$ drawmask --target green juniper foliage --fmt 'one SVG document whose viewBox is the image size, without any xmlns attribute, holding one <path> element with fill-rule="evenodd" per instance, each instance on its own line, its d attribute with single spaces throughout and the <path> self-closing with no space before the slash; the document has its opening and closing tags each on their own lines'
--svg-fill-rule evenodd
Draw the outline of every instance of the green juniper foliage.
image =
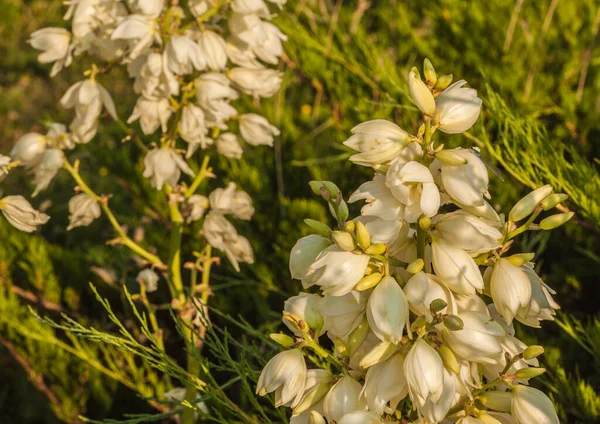
<svg viewBox="0 0 600 424">
<path fill-rule="evenodd" d="M 482 119 L 457 144 L 471 143 L 502 171 L 504 181 L 492 177 L 493 202 L 506 206 L 539 184 L 548 183 L 571 197 L 567 205 L 577 219 L 549 236 L 543 231 L 524 239 L 522 250 L 536 252 L 536 270 L 556 292 L 562 308 L 556 323 L 546 322 L 538 333 L 517 325 L 518 336 L 528 343 L 547 347 L 542 363 L 550 371 L 541 379 L 556 405 L 562 423 L 598 423 L 600 419 L 600 330 L 598 271 L 600 264 L 600 212 L 599 198 L 600 134 L 600 7 L 596 0 L 556 1 L 498 0 L 376 1 L 290 0 L 274 22 L 287 34 L 284 83 L 276 98 L 260 101 L 260 112 L 282 130 L 274 149 L 246 150 L 243 160 L 215 159 L 215 173 L 240 184 L 253 198 L 257 212 L 252 222 L 238 229 L 251 240 L 257 261 L 237 275 L 224 260 L 213 272 L 211 321 L 200 362 L 202 382 L 191 380 L 184 367 L 186 347 L 178 335 L 186 326 L 170 313 L 165 287 L 153 294 L 160 321 L 165 323 L 165 350 L 154 344 L 142 305 L 135 301 L 137 265 L 125 249 L 102 245 L 112 230 L 103 217 L 89 227 L 67 233 L 67 203 L 73 188 L 66 174 L 52 182 L 52 219 L 37 236 L 21 234 L 0 218 L 0 423 L 109 422 L 167 422 L 183 408 L 192 406 L 203 422 L 286 423 L 285 411 L 275 409 L 270 399 L 253 396 L 258 373 L 278 347 L 264 335 L 281 330 L 280 313 L 284 299 L 299 290 L 286 268 L 289 252 L 296 239 L 310 232 L 303 219 L 324 220 L 328 214 L 306 183 L 311 180 L 335 180 L 347 195 L 368 175 L 345 160 L 352 154 L 342 144 L 355 124 L 374 118 L 392 119 L 402 127 L 415 127 L 406 78 L 409 68 L 428 56 L 442 74 L 447 69 L 468 80 L 483 100 Z M 70 112 L 55 106 L 66 89 L 87 68 L 77 63 L 50 81 L 47 67 L 36 62 L 37 53 L 25 43 L 30 33 L 44 26 L 61 26 L 64 9 L 58 0 L 5 0 L 0 18 L 0 50 L 2 54 L 0 152 L 7 153 L 18 136 L 30 131 L 41 131 L 46 121 L 69 122 Z M 120 143 L 124 133 L 107 118 L 95 141 L 78 149 L 75 157 L 86 161 L 86 176 L 98 193 L 116 193 L 110 203 L 126 226 L 144 233 L 145 243 L 161 252 L 168 240 L 168 205 L 141 175 L 143 168 L 134 143 Z M 165 391 L 196 381 L 202 405 L 189 405 L 160 397 Z M 128 96 L 125 74 L 111 80 L 111 90 L 123 111 L 131 111 L 135 98 Z M 24 176 L 9 175 L 1 184 L 7 194 L 32 192 Z M 190 232 L 184 249 L 188 255 L 201 247 Z M 142 214 L 157 220 L 151 227 L 137 220 Z"/>
</svg>

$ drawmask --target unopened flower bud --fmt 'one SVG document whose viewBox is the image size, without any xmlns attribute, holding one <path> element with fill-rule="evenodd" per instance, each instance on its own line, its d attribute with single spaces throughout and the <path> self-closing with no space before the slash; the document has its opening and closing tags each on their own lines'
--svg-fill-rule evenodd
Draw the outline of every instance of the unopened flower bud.
<svg viewBox="0 0 600 424">
<path fill-rule="evenodd" d="M 371 237 L 366 227 L 361 221 L 357 221 L 356 224 L 356 235 L 358 243 L 358 245 L 364 249 L 367 249 L 371 244 Z"/>
<path fill-rule="evenodd" d="M 546 211 L 552 208 L 561 203 L 569 198 L 570 197 L 566 194 L 562 193 L 553 193 L 547 197 L 540 203 L 545 212 Z"/>
<path fill-rule="evenodd" d="M 310 181 L 309 184 L 313 192 L 318 195 L 322 195 L 323 194 L 322 190 L 324 189 L 333 199 L 337 198 L 340 192 L 339 188 L 333 183 L 329 181 Z"/>
<path fill-rule="evenodd" d="M 385 244 L 381 243 L 376 243 L 365 249 L 365 253 L 369 255 L 379 255 L 384 254 L 387 248 Z"/>
<path fill-rule="evenodd" d="M 358 291 L 362 291 L 367 290 L 376 286 L 380 282 L 384 275 L 378 272 L 375 272 L 362 278 L 357 284 L 354 289 L 354 290 Z"/>
<path fill-rule="evenodd" d="M 347 203 L 343 200 L 339 199 L 342 201 L 340 203 L 335 205 L 335 207 L 331 204 L 329 205 L 331 213 L 337 218 L 338 222 L 344 222 L 348 219 L 349 215 L 349 211 Z"/>
<path fill-rule="evenodd" d="M 511 412 L 511 402 L 512 396 L 510 392 L 494 391 L 489 391 L 479 396 L 479 400 L 486 408 L 502 412 Z"/>
<path fill-rule="evenodd" d="M 405 270 L 411 274 L 416 274 L 422 271 L 424 267 L 424 260 L 420 258 L 419 258 L 410 263 Z"/>
<path fill-rule="evenodd" d="M 430 228 L 431 224 L 431 219 L 428 217 L 424 215 L 422 215 L 419 219 L 418 221 L 419 225 L 422 230 L 427 230 Z"/>
<path fill-rule="evenodd" d="M 521 254 L 516 254 L 506 258 L 509 262 L 516 266 L 520 266 L 531 261 L 535 257 L 535 253 L 519 253 Z"/>
<path fill-rule="evenodd" d="M 413 98 L 419 109 L 425 114 L 432 117 L 435 114 L 436 106 L 435 100 L 430 90 L 424 82 L 420 79 L 417 68 L 413 67 L 409 73 L 408 80 L 410 91 Z"/>
<path fill-rule="evenodd" d="M 552 185 L 545 185 L 528 194 L 516 203 L 509 214 L 509 220 L 513 222 L 517 222 L 532 214 L 537 206 L 547 197 L 552 193 L 553 189 Z"/>
<path fill-rule="evenodd" d="M 347 344 L 348 354 L 349 357 L 353 356 L 363 344 L 367 337 L 370 329 L 368 323 L 366 315 L 361 322 L 349 335 Z"/>
<path fill-rule="evenodd" d="M 439 77 L 438 78 L 437 82 L 434 87 L 437 90 L 443 90 L 446 88 L 452 83 L 453 79 L 453 75 L 451 74 L 449 75 L 443 75 Z"/>
<path fill-rule="evenodd" d="M 38 226 L 45 224 L 50 218 L 49 216 L 34 209 L 28 201 L 22 196 L 17 195 L 13 196 L 7 196 L 1 199 L 0 200 L 0 209 L 5 217 L 11 225 L 20 230 L 26 232 L 32 232 L 36 230 Z"/>
<path fill-rule="evenodd" d="M 523 351 L 523 358 L 526 360 L 530 360 L 536 358 L 542 354 L 544 353 L 544 349 L 542 346 L 536 345 L 532 345 L 528 347 Z"/>
<path fill-rule="evenodd" d="M 463 165 L 467 163 L 467 159 L 463 156 L 465 155 L 458 154 L 456 150 L 442 150 L 437 152 L 435 156 L 439 161 L 445 164 L 450 165 Z"/>
<path fill-rule="evenodd" d="M 424 61 L 424 65 L 423 70 L 426 81 L 432 85 L 435 85 L 437 82 L 437 75 L 435 70 L 430 60 L 426 58 Z"/>
<path fill-rule="evenodd" d="M 457 375 L 460 373 L 460 366 L 457 360 L 455 355 L 449 347 L 445 345 L 441 345 L 438 350 L 438 353 L 441 358 L 443 362 L 445 367 Z"/>
<path fill-rule="evenodd" d="M 464 324 L 461 318 L 455 315 L 450 315 L 444 320 L 444 324 L 449 330 L 454 331 L 459 331 L 463 329 L 464 325 Z"/>
<path fill-rule="evenodd" d="M 331 236 L 332 240 L 343 250 L 348 251 L 353 251 L 356 247 L 355 241 L 352 236 L 348 232 L 340 231 L 332 231 Z"/>
<path fill-rule="evenodd" d="M 359 364 L 360 368 L 366 369 L 373 365 L 386 360 L 391 357 L 396 350 L 396 346 L 394 343 L 387 341 L 383 341 L 379 343 L 370 351 L 363 357 Z"/>
<path fill-rule="evenodd" d="M 344 229 L 348 232 L 354 232 L 356 228 L 356 225 L 354 221 L 347 221 L 344 226 Z"/>
<path fill-rule="evenodd" d="M 563 225 L 567 222 L 574 216 L 574 212 L 569 212 L 567 213 L 555 214 L 544 219 L 539 223 L 539 227 L 543 230 L 551 230 L 559 227 Z"/>
<path fill-rule="evenodd" d="M 284 347 L 292 347 L 295 343 L 293 339 L 289 336 L 285 334 L 279 333 L 271 333 L 269 337 L 277 343 Z"/>
<path fill-rule="evenodd" d="M 325 224 L 319 221 L 314 220 L 310 219 L 305 219 L 304 222 L 312 228 L 316 233 L 317 234 L 324 237 L 330 237 L 331 233 L 331 229 Z"/>
<path fill-rule="evenodd" d="M 441 311 L 448 306 L 447 302 L 442 299 L 437 299 L 433 300 L 430 305 L 431 313 L 435 314 Z"/>
<path fill-rule="evenodd" d="M 527 379 L 534 378 L 545 373 L 547 369 L 539 367 L 530 367 L 528 368 L 523 368 L 518 370 L 515 374 L 516 377 L 520 379 Z"/>
<path fill-rule="evenodd" d="M 326 422 L 322 415 L 320 414 L 316 411 L 311 411 L 310 419 L 309 424 L 326 424 Z"/>
</svg>

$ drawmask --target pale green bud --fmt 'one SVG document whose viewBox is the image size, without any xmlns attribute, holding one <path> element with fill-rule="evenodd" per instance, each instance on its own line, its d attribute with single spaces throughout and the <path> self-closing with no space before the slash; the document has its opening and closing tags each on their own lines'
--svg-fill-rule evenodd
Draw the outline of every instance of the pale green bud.
<svg viewBox="0 0 600 424">
<path fill-rule="evenodd" d="M 441 345 L 438 350 L 438 353 L 441 358 L 443 362 L 445 367 L 454 373 L 458 375 L 460 372 L 460 366 L 455 355 L 449 347 L 445 345 Z"/>
<path fill-rule="evenodd" d="M 361 368 L 366 369 L 373 365 L 386 360 L 390 358 L 396 350 L 396 345 L 388 341 L 382 341 L 374 347 L 371 351 L 366 354 L 360 362 L 359 365 Z"/>
<path fill-rule="evenodd" d="M 364 291 L 376 286 L 380 282 L 384 275 L 378 272 L 374 272 L 362 278 L 355 286 L 354 290 L 359 291 Z"/>
<path fill-rule="evenodd" d="M 531 368 L 523 368 L 518 370 L 515 374 L 516 377 L 520 379 L 527 379 L 534 378 L 545 373 L 547 369 L 543 368 L 529 367 Z"/>
<path fill-rule="evenodd" d="M 322 222 L 311 219 L 305 219 L 304 222 L 312 228 L 316 233 L 317 234 L 324 237 L 330 237 L 331 233 L 331 231 L 330 227 L 323 223 Z"/>
<path fill-rule="evenodd" d="M 541 203 L 541 205 L 545 211 L 555 207 L 557 205 L 568 199 L 570 197 L 566 194 L 562 193 L 553 193 L 544 199 Z"/>
<path fill-rule="evenodd" d="M 512 396 L 510 392 L 494 391 L 490 391 L 483 394 L 478 398 L 481 403 L 486 407 L 493 410 L 503 412 L 511 412 L 511 404 Z"/>
<path fill-rule="evenodd" d="M 343 250 L 348 251 L 353 251 L 356 247 L 355 241 L 352 236 L 348 232 L 340 231 L 332 231 L 331 236 L 332 240 Z"/>
<path fill-rule="evenodd" d="M 348 219 L 349 215 L 349 211 L 347 203 L 343 200 L 340 199 L 340 203 L 335 205 L 329 204 L 330 212 L 337 218 L 338 222 L 344 222 Z"/>
<path fill-rule="evenodd" d="M 355 354 L 362 345 L 366 339 L 369 333 L 369 327 L 366 315 L 361 322 L 350 334 L 348 338 L 347 347 L 348 356 L 350 357 Z"/>
<path fill-rule="evenodd" d="M 521 254 L 516 254 L 506 258 L 509 262 L 516 266 L 520 266 L 531 261 L 535 257 L 535 253 L 519 253 Z"/>
<path fill-rule="evenodd" d="M 426 230 L 427 230 L 430 228 L 431 224 L 431 219 L 428 217 L 424 215 L 421 215 L 420 219 L 419 217 L 418 223 L 421 229 Z"/>
<path fill-rule="evenodd" d="M 567 222 L 574 216 L 574 212 L 569 212 L 567 213 L 555 214 L 544 219 L 539 223 L 539 227 L 543 230 L 551 230 L 559 227 L 563 225 Z"/>
<path fill-rule="evenodd" d="M 437 82 L 434 87 L 437 90 L 443 90 L 446 88 L 452 83 L 453 79 L 453 75 L 451 74 L 449 75 L 443 75 L 439 77 L 438 78 Z"/>
<path fill-rule="evenodd" d="M 411 274 L 416 274 L 422 271 L 424 267 L 424 260 L 420 258 L 419 258 L 410 263 L 405 270 Z"/>
<path fill-rule="evenodd" d="M 302 400 L 298 406 L 293 410 L 293 414 L 297 415 L 302 413 L 309 409 L 323 399 L 328 392 L 332 386 L 330 382 L 323 382 L 325 383 L 318 384 L 309 390 L 304 396 Z"/>
<path fill-rule="evenodd" d="M 517 222 L 532 214 L 537 206 L 547 197 L 552 193 L 553 189 L 552 185 L 545 185 L 531 192 L 516 203 L 509 214 L 509 220 L 513 222 Z"/>
<path fill-rule="evenodd" d="M 365 253 L 369 255 L 379 255 L 384 254 L 387 248 L 385 244 L 381 243 L 376 243 L 365 249 Z"/>
<path fill-rule="evenodd" d="M 361 248 L 366 249 L 371 245 L 371 237 L 366 227 L 361 221 L 357 221 L 356 224 L 356 235 L 358 243 L 358 244 Z"/>
<path fill-rule="evenodd" d="M 416 67 L 413 67 L 410 72 L 408 78 L 409 88 L 413 99 L 421 111 L 426 115 L 433 117 L 436 110 L 436 105 L 435 100 L 430 90 L 425 83 L 421 80 Z"/>
<path fill-rule="evenodd" d="M 294 339 L 287 335 L 282 333 L 271 333 L 269 337 L 277 343 L 284 347 L 290 347 L 294 346 L 295 342 Z"/>
<path fill-rule="evenodd" d="M 464 155 L 457 153 L 457 151 L 452 149 L 453 150 L 442 150 L 436 153 L 435 157 L 443 163 L 449 165 L 463 165 L 467 163 L 467 160 Z"/>
<path fill-rule="evenodd" d="M 325 200 L 329 200 L 329 197 L 335 199 L 337 198 L 340 193 L 339 189 L 333 182 L 327 181 L 310 181 L 309 184 L 314 194 L 321 195 L 327 199 Z"/>
<path fill-rule="evenodd" d="M 430 304 L 430 309 L 433 314 L 435 314 L 447 307 L 447 302 L 442 299 L 437 299 L 433 300 Z"/>
<path fill-rule="evenodd" d="M 435 85 L 437 81 L 437 75 L 435 70 L 430 60 L 426 58 L 424 61 L 424 66 L 423 68 L 425 79 L 433 85 Z"/>
<path fill-rule="evenodd" d="M 463 329 L 464 325 L 464 324 L 461 318 L 455 315 L 448 315 L 448 317 L 444 320 L 444 324 L 449 330 L 454 331 L 459 331 Z"/>
<path fill-rule="evenodd" d="M 545 350 L 544 347 L 537 345 L 531 345 L 524 350 L 523 354 L 523 358 L 526 360 L 530 360 L 536 358 L 542 354 L 543 354 Z"/>
</svg>

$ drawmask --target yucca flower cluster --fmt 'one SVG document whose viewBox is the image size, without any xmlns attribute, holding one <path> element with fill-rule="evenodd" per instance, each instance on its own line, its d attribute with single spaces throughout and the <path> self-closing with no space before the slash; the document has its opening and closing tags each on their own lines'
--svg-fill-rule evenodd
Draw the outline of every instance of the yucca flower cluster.
<svg viewBox="0 0 600 424">
<path fill-rule="evenodd" d="M 30 45 L 41 52 L 38 59 L 43 63 L 53 63 L 51 75 L 55 75 L 78 59 L 89 65 L 83 79 L 70 87 L 59 102 L 63 107 L 74 111 L 74 119 L 68 126 L 58 123 L 49 123 L 47 134 L 29 133 L 19 138 L 9 156 L 0 156 L 0 179 L 18 164 L 34 175 L 34 196 L 45 190 L 58 172 L 65 167 L 75 178 L 80 192 L 69 203 L 71 218 L 69 229 L 90 224 L 100 213 L 108 198 L 97 195 L 80 183 L 79 162 L 70 164 L 65 154 L 79 145 L 91 142 L 97 134 L 99 121 L 104 112 L 126 131 L 125 141 L 138 142 L 144 153 L 144 174 L 156 189 L 168 191 L 169 202 L 177 204 L 186 223 L 199 220 L 210 207 L 202 232 L 212 246 L 226 253 L 237 270 L 240 262 L 253 263 L 253 251 L 247 239 L 239 234 L 225 215 L 247 220 L 253 215 L 252 200 L 244 191 L 236 191 L 235 184 L 206 196 L 195 194 L 201 179 L 214 177 L 205 166 L 198 171 L 193 171 L 196 152 L 211 149 L 228 158 L 240 159 L 244 149 L 238 133 L 246 144 L 272 146 L 279 130 L 264 117 L 255 113 L 240 114 L 233 103 L 244 94 L 257 99 L 272 96 L 281 86 L 282 74 L 271 66 L 278 63 L 283 51 L 282 42 L 287 38 L 269 21 L 286 0 L 191 0 L 182 5 L 164 0 L 72 0 L 65 16 L 71 28 L 43 28 L 31 34 Z M 11 223 L 21 230 L 30 232 L 49 220 L 48 216 L 35 210 L 23 196 L 7 196 L 0 201 L 0 208 Z M 126 122 L 122 122 L 109 90 L 111 71 L 118 67 L 126 68 L 137 101 Z M 195 180 L 188 185 L 180 183 L 182 173 Z M 138 121 L 143 135 L 127 125 Z"/>
<path fill-rule="evenodd" d="M 357 152 L 349 160 L 374 170 L 374 178 L 360 186 L 349 198 L 349 203 L 364 201 L 360 216 L 350 220 L 348 206 L 337 186 L 329 181 L 311 181 L 311 189 L 327 201 L 338 228 L 332 228 L 321 222 L 306 220 L 315 233 L 299 240 L 291 251 L 290 272 L 308 290 L 285 301 L 283 321 L 294 335 L 272 334 L 272 338 L 287 348 L 268 362 L 258 380 L 257 394 L 275 393 L 275 405 L 292 407 L 291 424 L 442 423 L 558 424 L 558 419 L 549 397 L 529 385 L 529 380 L 545 372 L 536 359 L 543 351 L 542 346 L 528 346 L 515 337 L 514 319 L 530 327 L 540 327 L 541 320 L 552 320 L 558 306 L 551 296 L 553 292 L 534 271 L 534 253 L 511 253 L 514 238 L 525 231 L 547 231 L 565 223 L 573 214 L 554 214 L 537 221 L 538 216 L 568 198 L 545 185 L 522 198 L 506 216 L 498 214 L 490 204 L 488 170 L 476 148 L 447 149 L 433 140 L 437 130 L 451 135 L 468 131 L 479 117 L 482 101 L 463 79 L 452 84 L 452 75 L 438 76 L 430 62 L 426 59 L 423 78 L 415 67 L 409 72 L 408 83 L 413 99 L 423 115 L 422 124 L 413 135 L 388 120 L 374 120 L 357 125 L 345 145 Z"/>
</svg>

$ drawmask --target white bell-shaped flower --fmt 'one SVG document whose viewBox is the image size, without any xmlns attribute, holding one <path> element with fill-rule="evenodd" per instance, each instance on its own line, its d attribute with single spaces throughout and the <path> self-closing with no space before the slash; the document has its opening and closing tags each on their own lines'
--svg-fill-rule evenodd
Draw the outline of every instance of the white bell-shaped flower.
<svg viewBox="0 0 600 424">
<path fill-rule="evenodd" d="M 227 132 L 220 135 L 216 140 L 216 148 L 218 153 L 228 158 L 233 159 L 240 159 L 243 154 L 243 149 L 238 140 L 235 134 Z"/>
<path fill-rule="evenodd" d="M 7 196 L 1 199 L 0 200 L 0 209 L 5 217 L 11 225 L 20 230 L 29 233 L 35 231 L 37 227 L 46 223 L 50 218 L 49 216 L 34 209 L 28 201 L 23 196 L 17 195 L 15 196 Z"/>
<path fill-rule="evenodd" d="M 244 220 L 250 220 L 253 215 L 255 211 L 253 204 L 252 198 L 245 192 L 240 190 L 236 191 L 233 197 L 233 214 L 236 218 Z"/>
<path fill-rule="evenodd" d="M 523 270 L 506 259 L 501 258 L 494 265 L 490 280 L 490 293 L 497 311 L 506 320 L 507 324 L 511 323 L 514 317 L 518 315 L 526 317 L 530 304 L 532 295 L 531 284 L 527 276 Z"/>
<path fill-rule="evenodd" d="M 286 300 L 284 304 L 284 311 L 292 315 L 298 319 L 306 322 L 311 330 L 315 331 L 317 337 L 324 333 L 324 319 L 321 310 L 322 297 L 316 294 L 301 293 L 297 296 L 294 296 Z M 297 331 L 287 320 L 283 320 L 284 324 L 299 337 L 301 337 L 303 333 Z"/>
<path fill-rule="evenodd" d="M 227 256 L 235 270 L 239 272 L 239 262 L 254 263 L 254 257 L 252 248 L 248 240 L 244 237 L 239 235 L 232 224 L 220 213 L 211 211 L 205 218 L 203 228 L 203 234 L 210 245 L 224 252 Z"/>
<path fill-rule="evenodd" d="M 264 66 L 256 57 L 253 51 L 249 49 L 245 43 L 234 36 L 229 36 L 226 42 L 226 50 L 229 60 L 234 64 L 238 66 L 250 69 L 262 69 Z"/>
<path fill-rule="evenodd" d="M 441 237 L 449 243 L 466 251 L 472 255 L 477 255 L 488 252 L 501 246 L 502 233 L 497 228 L 497 222 L 484 220 L 464 211 L 459 210 L 434 218 L 435 229 L 439 232 Z"/>
<path fill-rule="evenodd" d="M 353 291 L 342 296 L 327 296 L 323 297 L 320 306 L 322 314 L 325 320 L 325 329 L 330 339 L 335 340 L 335 338 L 346 339 L 349 334 L 360 324 L 363 319 L 366 306 L 369 297 L 367 292 L 362 292 Z M 374 336 L 377 341 L 378 339 Z"/>
<path fill-rule="evenodd" d="M 512 390 L 511 412 L 516 424 L 529 424 L 533 423 L 540 424 L 559 424 L 559 420 L 551 400 L 541 391 L 527 386 L 517 385 Z"/>
<path fill-rule="evenodd" d="M 267 6 L 263 0 L 233 0 L 231 5 L 232 9 L 235 13 L 242 14 L 255 14 L 260 16 L 264 18 L 268 18 L 271 16 L 269 10 Z"/>
<path fill-rule="evenodd" d="M 341 296 L 349 293 L 364 276 L 370 259 L 369 255 L 355 253 L 343 250 L 336 245 L 332 245 L 324 250 L 313 264 L 309 268 L 309 273 L 320 271 L 321 267 L 325 269 L 314 283 L 322 287 L 323 293 L 328 296 Z"/>
<path fill-rule="evenodd" d="M 460 294 L 469 295 L 473 294 L 477 291 L 483 290 L 484 286 L 483 278 L 477 265 L 471 256 L 463 250 L 451 244 L 440 238 L 436 238 L 431 242 L 433 268 L 444 284 L 454 292 Z"/>
<path fill-rule="evenodd" d="M 411 277 L 407 282 L 403 289 L 411 310 L 418 316 L 423 315 L 430 319 L 432 316 L 430 308 L 431 303 L 437 299 L 441 299 L 446 302 L 447 306 L 438 312 L 443 313 L 456 313 L 455 301 L 454 297 L 450 291 L 440 280 L 437 276 L 423 272 L 419 272 Z"/>
<path fill-rule="evenodd" d="M 168 67 L 166 63 L 166 56 L 156 52 L 152 52 L 148 54 L 140 56 L 128 64 L 128 72 L 131 77 L 135 78 L 134 85 L 134 91 L 149 99 L 158 98 L 165 98 L 172 95 L 177 96 L 180 92 L 180 86 L 176 76 Z"/>
<path fill-rule="evenodd" d="M 237 99 L 240 95 L 237 91 L 230 87 L 230 80 L 223 74 L 211 72 L 203 74 L 195 80 L 196 94 L 198 103 L 206 113 L 207 126 L 219 126 L 226 120 L 237 114 L 236 109 L 229 105 L 229 101 Z"/>
<path fill-rule="evenodd" d="M 138 273 L 136 279 L 140 285 L 143 285 L 146 292 L 150 293 L 155 291 L 158 289 L 158 285 L 159 277 L 156 272 L 149 268 L 146 268 Z"/>
<path fill-rule="evenodd" d="M 501 325 L 490 319 L 487 315 L 476 312 L 464 312 L 457 314 L 464 324 L 461 330 L 453 331 L 444 326 L 442 333 L 445 341 L 453 352 L 465 360 L 488 364 L 498 364 L 502 359 L 503 350 L 499 339 L 506 335 Z"/>
<path fill-rule="evenodd" d="M 231 69 L 228 73 L 228 77 L 238 89 L 244 93 L 257 98 L 263 97 L 264 98 L 272 97 L 280 88 L 282 81 L 282 73 L 276 70 L 267 68 L 259 69 L 254 69 L 239 67 Z"/>
<path fill-rule="evenodd" d="M 393 277 L 385 276 L 382 280 L 374 289 L 369 298 L 367 306 L 367 317 L 371 330 L 383 341 L 388 341 L 395 344 L 399 343 L 402 338 L 405 326 L 409 328 L 409 306 L 405 295 L 401 287 Z"/>
<path fill-rule="evenodd" d="M 305 388 L 307 377 L 307 368 L 303 353 L 300 349 L 292 349 L 280 353 L 274 356 L 266 365 L 262 371 L 257 384 L 256 393 L 261 396 L 271 392 L 275 392 L 275 406 L 277 407 L 288 404 L 294 407 L 300 400 Z"/>
<path fill-rule="evenodd" d="M 133 111 L 127 122 L 127 123 L 131 123 L 139 119 L 143 133 L 147 135 L 152 134 L 160 127 L 163 133 L 167 131 L 168 127 L 168 121 L 173 113 L 167 98 L 146 98 L 142 96 L 138 99 Z"/>
<path fill-rule="evenodd" d="M 158 24 L 155 18 L 141 14 L 132 14 L 123 19 L 112 33 L 111 40 L 125 40 L 129 43 L 128 58 L 132 60 L 143 54 L 148 52 L 150 48 L 154 43 L 161 44 L 160 29 Z"/>
<path fill-rule="evenodd" d="M 205 30 L 199 35 L 198 44 L 200 47 L 207 64 L 208 68 L 214 71 L 221 71 L 225 69 L 227 65 L 228 56 L 227 55 L 227 49 L 225 41 L 219 34 L 209 30 Z"/>
<path fill-rule="evenodd" d="M 405 207 L 392 193 L 386 184 L 386 176 L 378 174 L 372 180 L 362 184 L 349 198 L 349 203 L 353 203 L 360 200 L 366 200 L 366 204 L 361 210 L 361 216 L 376 217 L 386 221 L 394 221 L 403 220 Z"/>
<path fill-rule="evenodd" d="M 413 344 L 404 361 L 404 373 L 408 386 L 408 391 L 413 405 L 423 405 L 428 400 L 435 402 L 440 400 L 444 391 L 444 366 L 441 358 L 434 348 L 429 345 L 424 339 L 420 338 Z"/>
<path fill-rule="evenodd" d="M 156 148 L 147 153 L 144 159 L 144 165 L 145 167 L 143 175 L 151 180 L 151 184 L 157 189 L 161 191 L 165 183 L 173 187 L 178 183 L 182 170 L 186 175 L 194 176 L 194 173 L 179 153 L 168 147 Z"/>
<path fill-rule="evenodd" d="M 390 409 L 395 410 L 399 402 L 407 396 L 408 392 L 408 388 L 404 372 L 404 356 L 400 353 L 396 353 L 384 362 L 377 363 L 369 368 L 366 375 L 363 391 L 363 396 L 366 400 L 369 410 L 373 411 L 382 416 L 389 402 Z"/>
<path fill-rule="evenodd" d="M 274 25 L 268 22 L 263 21 L 255 14 L 233 14 L 228 23 L 229 28 L 233 36 L 241 44 L 254 53 L 259 58 L 263 61 L 274 65 L 277 64 L 283 52 L 282 41 L 286 41 L 287 37 Z"/>
<path fill-rule="evenodd" d="M 22 136 L 18 139 L 10 153 L 12 159 L 21 163 L 19 164 L 30 168 L 36 165 L 40 162 L 47 147 L 47 137 L 41 134 L 36 133 L 28 133 Z"/>
<path fill-rule="evenodd" d="M 461 165 L 452 165 L 444 163 L 441 164 L 441 178 L 444 189 L 451 199 L 456 201 L 462 205 L 475 207 L 484 205 L 484 196 L 489 197 L 488 189 L 489 179 L 487 168 L 480 158 L 468 149 L 459 149 L 452 149 L 456 155 L 463 157 L 466 163 Z"/>
<path fill-rule="evenodd" d="M 540 328 L 540 320 L 553 320 L 556 312 L 560 307 L 551 296 L 556 292 L 546 285 L 533 269 L 526 264 L 521 266 L 521 270 L 525 273 L 531 285 L 531 301 L 526 315 L 517 314 L 516 319 L 526 325 L 533 327 Z"/>
<path fill-rule="evenodd" d="M 69 218 L 70 222 L 67 231 L 77 227 L 86 226 L 90 225 L 91 223 L 101 215 L 101 209 L 97 200 L 88 194 L 84 193 L 80 193 L 69 200 Z"/>
<path fill-rule="evenodd" d="M 409 134 L 398 126 L 390 121 L 378 119 L 362 123 L 354 127 L 351 131 L 353 135 L 343 143 L 348 147 L 359 152 L 351 156 L 350 160 L 356 164 L 364 166 L 383 165 L 387 164 L 396 158 L 407 144 L 409 140 Z"/>
<path fill-rule="evenodd" d="M 48 131 L 46 134 L 46 138 L 56 147 L 63 149 L 73 149 L 75 146 L 75 144 L 70 133 L 67 132 L 67 128 L 64 124 L 58 123 L 47 123 Z"/>
<path fill-rule="evenodd" d="M 200 46 L 187 36 L 180 36 L 176 35 L 171 37 L 165 48 L 164 54 L 166 63 L 171 71 L 178 75 L 186 75 L 191 74 L 194 70 L 202 70 L 206 68 L 207 64 L 205 55 Z"/>
<path fill-rule="evenodd" d="M 65 160 L 65 156 L 61 149 L 55 148 L 49 148 L 43 154 L 41 160 L 34 168 L 34 181 L 36 186 L 32 196 L 33 198 L 42 191 L 46 189 L 63 165 Z"/>
<path fill-rule="evenodd" d="M 234 203 L 234 198 L 236 191 L 237 185 L 231 181 L 226 188 L 218 188 L 212 191 L 209 195 L 209 200 L 212 211 L 216 213 L 225 214 L 233 213 Z"/>
<path fill-rule="evenodd" d="M 420 78 L 416 71 L 417 70 L 410 70 L 408 77 L 408 82 L 411 95 L 420 110 L 425 114 L 431 117 L 433 117 L 436 111 L 436 103 L 431 91 L 427 86 Z"/>
<path fill-rule="evenodd" d="M 205 149 L 214 141 L 206 136 L 207 130 L 205 124 L 204 111 L 199 107 L 192 104 L 188 104 L 182 108 L 181 120 L 179 124 L 179 131 L 181 138 L 189 144 L 186 156 L 189 158 L 196 151 L 198 147 Z"/>
<path fill-rule="evenodd" d="M 244 114 L 240 116 L 240 133 L 245 141 L 250 144 L 255 146 L 258 145 L 264 145 L 273 146 L 274 136 L 280 135 L 280 132 L 278 128 L 270 124 L 266 118 L 257 114 L 251 113 L 249 114 Z"/>
<path fill-rule="evenodd" d="M 378 415 L 371 412 L 363 411 L 354 411 L 344 415 L 336 424 L 383 424 L 382 418 Z"/>
<path fill-rule="evenodd" d="M 346 414 L 353 411 L 366 409 L 366 403 L 364 399 L 361 395 L 362 387 L 353 377 L 346 375 L 339 380 L 330 390 L 325 397 L 324 402 L 324 414 L 328 421 L 338 421 Z"/>
<path fill-rule="evenodd" d="M 0 180 L 6 175 L 8 174 L 9 170 L 9 165 L 12 161 L 11 157 L 5 156 L 0 154 Z"/>
<path fill-rule="evenodd" d="M 313 234 L 299 239 L 291 250 L 289 266 L 291 277 L 302 281 L 303 287 L 307 288 L 314 284 L 315 278 L 321 274 L 310 269 L 318 256 L 328 247 L 332 244 L 329 239 L 315 234 Z"/>
<path fill-rule="evenodd" d="M 52 77 L 62 70 L 62 68 L 70 65 L 72 61 L 71 33 L 67 30 L 63 28 L 50 27 L 38 30 L 32 33 L 29 42 L 33 48 L 43 51 L 38 57 L 39 63 L 50 63 L 54 62 L 50 75 Z"/>
<path fill-rule="evenodd" d="M 482 104 L 482 100 L 478 98 L 476 89 L 464 87 L 467 83 L 464 79 L 454 83 L 444 90 L 435 100 L 439 117 L 439 123 L 438 128 L 443 132 L 451 134 L 461 133 L 466 131 L 471 128 L 479 116 Z"/>
<path fill-rule="evenodd" d="M 443 378 L 442 395 L 438 400 L 434 400 L 431 396 L 421 403 L 420 399 L 416 398 L 417 408 L 421 414 L 425 417 L 428 423 L 441 423 L 446 416 L 455 398 L 456 392 L 456 386 L 457 380 L 456 376 L 445 368 L 443 368 Z"/>
<path fill-rule="evenodd" d="M 195 194 L 190 197 L 187 201 L 188 206 L 190 207 L 188 216 L 187 221 L 189 223 L 196 221 L 202 218 L 205 212 L 209 207 L 210 203 L 208 198 L 202 195 Z"/>
</svg>

